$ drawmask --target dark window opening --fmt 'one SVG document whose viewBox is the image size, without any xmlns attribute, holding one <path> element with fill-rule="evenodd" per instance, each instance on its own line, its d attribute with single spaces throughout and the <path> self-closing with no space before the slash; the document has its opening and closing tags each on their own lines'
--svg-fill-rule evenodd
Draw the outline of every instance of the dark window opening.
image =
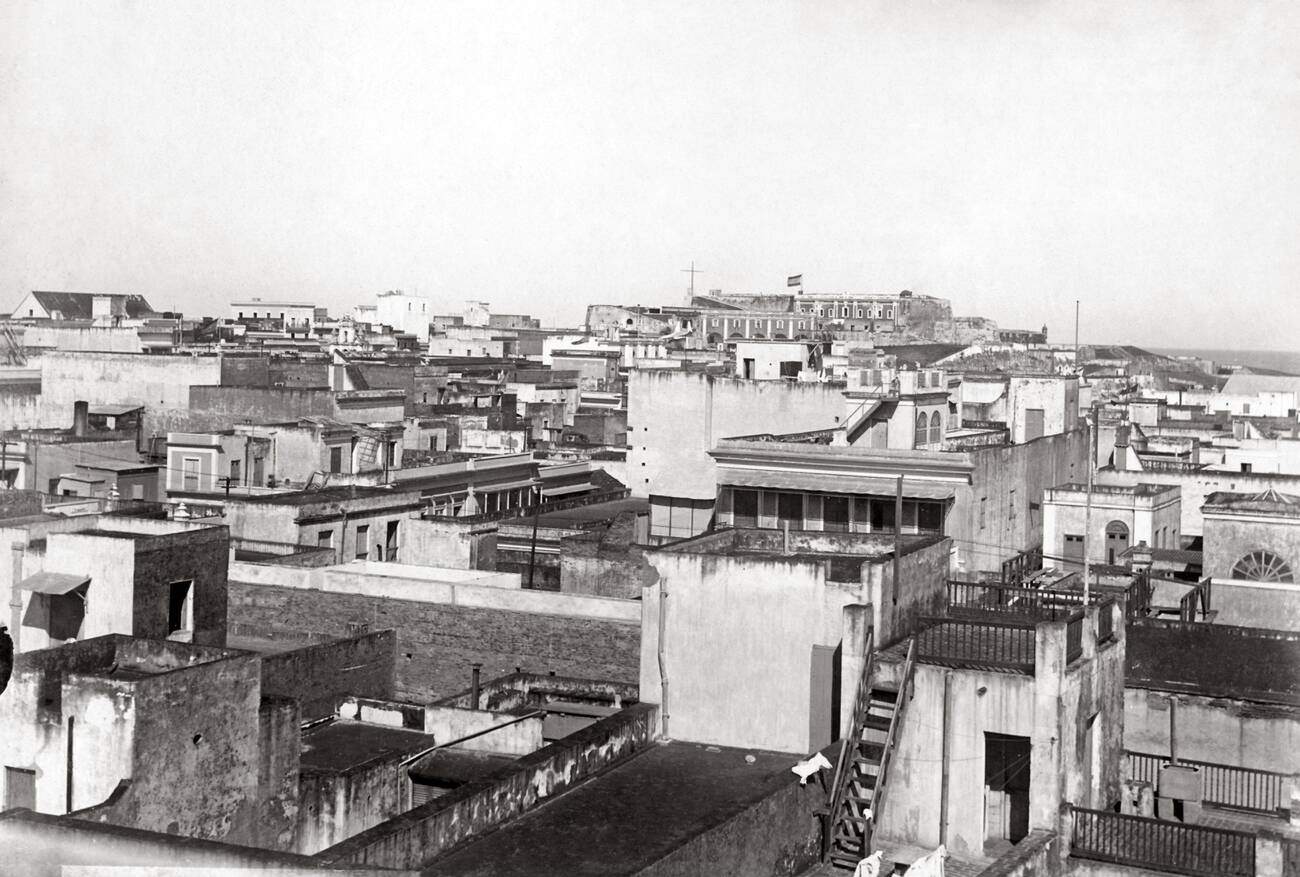
<svg viewBox="0 0 1300 877">
<path fill-rule="evenodd" d="M 178 581 L 170 584 L 169 589 L 168 620 L 168 634 L 189 630 L 193 628 L 192 596 L 192 581 Z"/>
<path fill-rule="evenodd" d="M 832 532 L 847 532 L 849 528 L 849 501 L 847 496 L 824 496 L 823 501 L 823 529 Z"/>
<path fill-rule="evenodd" d="M 750 490 L 736 490 L 732 492 L 733 512 L 733 523 L 735 527 L 754 528 L 758 523 L 758 492 Z"/>
</svg>

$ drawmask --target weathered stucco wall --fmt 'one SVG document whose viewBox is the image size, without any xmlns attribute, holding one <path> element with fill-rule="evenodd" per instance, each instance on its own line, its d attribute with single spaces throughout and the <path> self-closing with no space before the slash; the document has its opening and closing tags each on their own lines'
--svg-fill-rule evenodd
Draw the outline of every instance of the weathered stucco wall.
<svg viewBox="0 0 1300 877">
<path fill-rule="evenodd" d="M 59 877 L 65 864 L 86 869 L 78 873 L 92 873 L 109 861 L 120 870 L 145 877 L 160 877 L 185 868 L 211 872 L 229 869 L 254 869 L 288 877 L 314 877 L 320 873 L 317 864 L 310 858 L 231 844 L 164 835 L 111 825 L 30 813 L 0 815 L 0 849 L 23 850 L 25 873 L 37 877 Z M 383 877 L 413 877 L 414 871 L 382 871 Z M 349 872 L 352 877 L 376 877 L 379 872 L 362 870 Z"/>
<path fill-rule="evenodd" d="M 1285 561 L 1296 575 L 1300 575 L 1300 522 L 1289 518 L 1271 519 L 1258 516 L 1236 516 L 1222 515 L 1205 520 L 1203 526 L 1203 545 L 1204 575 L 1216 579 L 1231 579 L 1234 565 L 1247 554 L 1261 550 L 1270 552 Z M 1292 593 L 1300 593 L 1300 588 L 1292 587 Z"/>
<path fill-rule="evenodd" d="M 1170 714 L 1169 699 L 1177 698 L 1177 732 L 1179 757 L 1195 760 L 1286 773 L 1300 773 L 1300 708 L 1164 692 L 1132 687 L 1124 691 L 1125 720 L 1124 745 L 1128 750 L 1166 755 L 1169 751 Z"/>
<path fill-rule="evenodd" d="M 319 862 L 333 864 L 354 864 L 407 868 L 419 867 L 444 851 L 525 812 L 606 767 L 650 745 L 655 738 L 656 708 L 649 704 L 637 704 L 516 761 L 510 768 L 460 787 L 406 813 L 401 819 L 376 827 L 316 855 Z"/>
<path fill-rule="evenodd" d="M 712 500 L 716 494 L 715 462 L 707 453 L 720 438 L 767 432 L 779 433 L 833 427 L 844 412 L 845 404 L 840 388 L 829 385 L 769 381 L 757 382 L 664 370 L 633 370 L 628 377 L 628 485 L 634 496 L 660 495 Z"/>
<path fill-rule="evenodd" d="M 230 658 L 143 679 L 136 685 L 136 720 L 132 784 L 122 798 L 111 810 L 110 822 L 191 837 L 254 844 L 263 833 L 259 817 L 260 665 L 256 656 Z"/>
<path fill-rule="evenodd" d="M 957 547 L 955 571 L 966 577 L 982 570 L 999 570 L 1001 561 L 1027 548 L 1041 544 L 1043 519 L 1041 507 L 1044 489 L 1067 482 L 1084 480 L 1088 449 L 1085 430 L 1077 429 L 1069 432 L 1039 438 L 1026 443 L 982 450 L 969 454 L 975 466 L 971 486 L 959 488 L 948 516 L 946 531 Z M 985 499 L 984 523 L 980 526 L 980 499 Z"/>
<path fill-rule="evenodd" d="M 462 569 L 496 570 L 498 526 L 494 523 L 480 523 L 476 524 L 410 518 L 403 523 L 404 535 L 402 557 L 404 563 L 426 566 Z"/>
<path fill-rule="evenodd" d="M 803 873 L 818 863 L 821 831 L 817 811 L 825 806 L 825 794 L 821 783 L 813 782 L 801 786 L 792 774 L 789 783 L 778 792 L 761 800 L 719 825 L 710 826 L 650 866 L 636 872 L 639 877 L 693 877 L 704 874 L 714 877 L 788 877 Z M 836 753 L 828 751 L 827 758 L 834 758 Z"/>
<path fill-rule="evenodd" d="M 192 386 L 218 384 L 221 376 L 220 357 L 98 353 L 62 353 L 57 356 L 41 356 L 41 418 L 53 426 L 69 426 L 74 403 L 81 399 L 93 405 L 134 403 L 146 406 L 145 435 L 166 432 L 171 421 L 188 417 Z"/>
<path fill-rule="evenodd" d="M 1180 486 L 1181 506 L 1181 519 L 1180 534 L 1185 538 L 1204 534 L 1201 509 L 1210 493 L 1221 491 L 1247 493 L 1260 493 L 1271 488 L 1282 493 L 1300 494 L 1300 474 L 1222 472 L 1202 470 L 1187 473 L 1159 471 L 1118 471 L 1111 469 L 1102 469 L 1097 472 L 1097 483 L 1132 485 L 1142 482 Z"/>
<path fill-rule="evenodd" d="M 906 707 L 892 765 L 889 792 L 881 822 L 881 838 L 932 849 L 940 842 L 941 820 L 947 820 L 947 846 L 955 853 L 981 853 L 984 842 L 986 735 L 992 733 L 1029 738 L 1031 747 L 1029 828 L 1055 831 L 1060 801 L 1067 800 L 1085 806 L 1105 806 L 1118 797 L 1123 743 L 1123 684 L 1124 644 L 1121 638 L 1098 647 L 1095 641 L 1095 609 L 1084 624 L 1082 657 L 1066 667 L 1064 623 L 1039 626 L 1035 676 L 917 664 L 914 674 L 915 694 Z M 942 811 L 943 753 L 948 757 L 948 807 Z M 1092 736 L 1087 732 L 1089 718 L 1094 717 Z M 898 664 L 883 672 L 896 675 Z"/>
<path fill-rule="evenodd" d="M 346 695 L 383 699 L 393 698 L 396 685 L 397 636 L 393 630 L 382 630 L 355 637 L 307 646 L 294 650 L 265 655 L 262 660 L 262 690 L 264 695 L 298 699 L 304 721 L 332 715 L 340 699 Z"/>
<path fill-rule="evenodd" d="M 640 683 L 643 699 L 662 703 L 667 719 L 666 737 L 685 741 L 797 753 L 809 751 L 813 645 L 835 646 L 840 642 L 841 617 L 827 609 L 827 602 L 842 605 L 855 601 L 853 594 L 826 588 L 822 564 L 786 558 L 743 557 L 658 551 L 649 554 L 668 596 L 664 602 L 657 587 L 644 591 Z M 667 692 L 662 688 L 658 656 L 661 611 Z"/>
</svg>

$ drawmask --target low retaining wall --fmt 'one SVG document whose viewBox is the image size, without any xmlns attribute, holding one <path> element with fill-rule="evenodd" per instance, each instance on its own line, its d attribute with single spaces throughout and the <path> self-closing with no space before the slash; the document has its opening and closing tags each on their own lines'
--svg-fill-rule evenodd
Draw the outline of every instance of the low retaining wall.
<svg viewBox="0 0 1300 877">
<path fill-rule="evenodd" d="M 706 829 L 655 863 L 637 872 L 637 877 L 694 877 L 706 874 L 710 877 L 792 877 L 805 872 L 819 862 L 821 830 L 817 809 L 825 807 L 825 792 L 820 782 L 799 785 L 792 774 L 789 783 L 779 791 L 720 824 Z"/>
<path fill-rule="evenodd" d="M 1059 877 L 1065 873 L 1061 840 L 1054 831 L 1035 830 L 981 872 L 979 877 Z"/>
<path fill-rule="evenodd" d="M 418 868 L 443 853 L 530 810 L 543 801 L 652 744 L 657 724 L 657 705 L 637 704 L 522 758 L 487 777 L 464 786 L 317 854 L 314 858 L 323 865 L 362 865 L 396 868 Z"/>
</svg>

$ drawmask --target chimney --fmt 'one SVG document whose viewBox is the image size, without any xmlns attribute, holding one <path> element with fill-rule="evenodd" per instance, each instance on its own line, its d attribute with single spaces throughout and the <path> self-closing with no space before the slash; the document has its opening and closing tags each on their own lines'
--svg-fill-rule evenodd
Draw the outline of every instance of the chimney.
<svg viewBox="0 0 1300 877">
<path fill-rule="evenodd" d="M 88 428 L 88 402 L 79 400 L 74 403 L 74 415 L 73 432 L 76 437 L 83 437 L 87 434 Z"/>
</svg>

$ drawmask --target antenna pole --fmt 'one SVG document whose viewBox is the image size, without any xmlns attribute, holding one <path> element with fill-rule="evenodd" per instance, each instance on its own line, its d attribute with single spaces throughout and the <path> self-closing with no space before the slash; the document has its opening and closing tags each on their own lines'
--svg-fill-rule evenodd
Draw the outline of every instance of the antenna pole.
<svg viewBox="0 0 1300 877">
<path fill-rule="evenodd" d="M 694 285 L 695 275 L 699 273 L 703 273 L 702 270 L 696 269 L 694 259 L 692 261 L 689 269 L 681 269 L 683 273 L 687 273 L 690 274 L 690 281 L 689 292 L 692 302 L 695 294 L 695 289 Z"/>
</svg>

